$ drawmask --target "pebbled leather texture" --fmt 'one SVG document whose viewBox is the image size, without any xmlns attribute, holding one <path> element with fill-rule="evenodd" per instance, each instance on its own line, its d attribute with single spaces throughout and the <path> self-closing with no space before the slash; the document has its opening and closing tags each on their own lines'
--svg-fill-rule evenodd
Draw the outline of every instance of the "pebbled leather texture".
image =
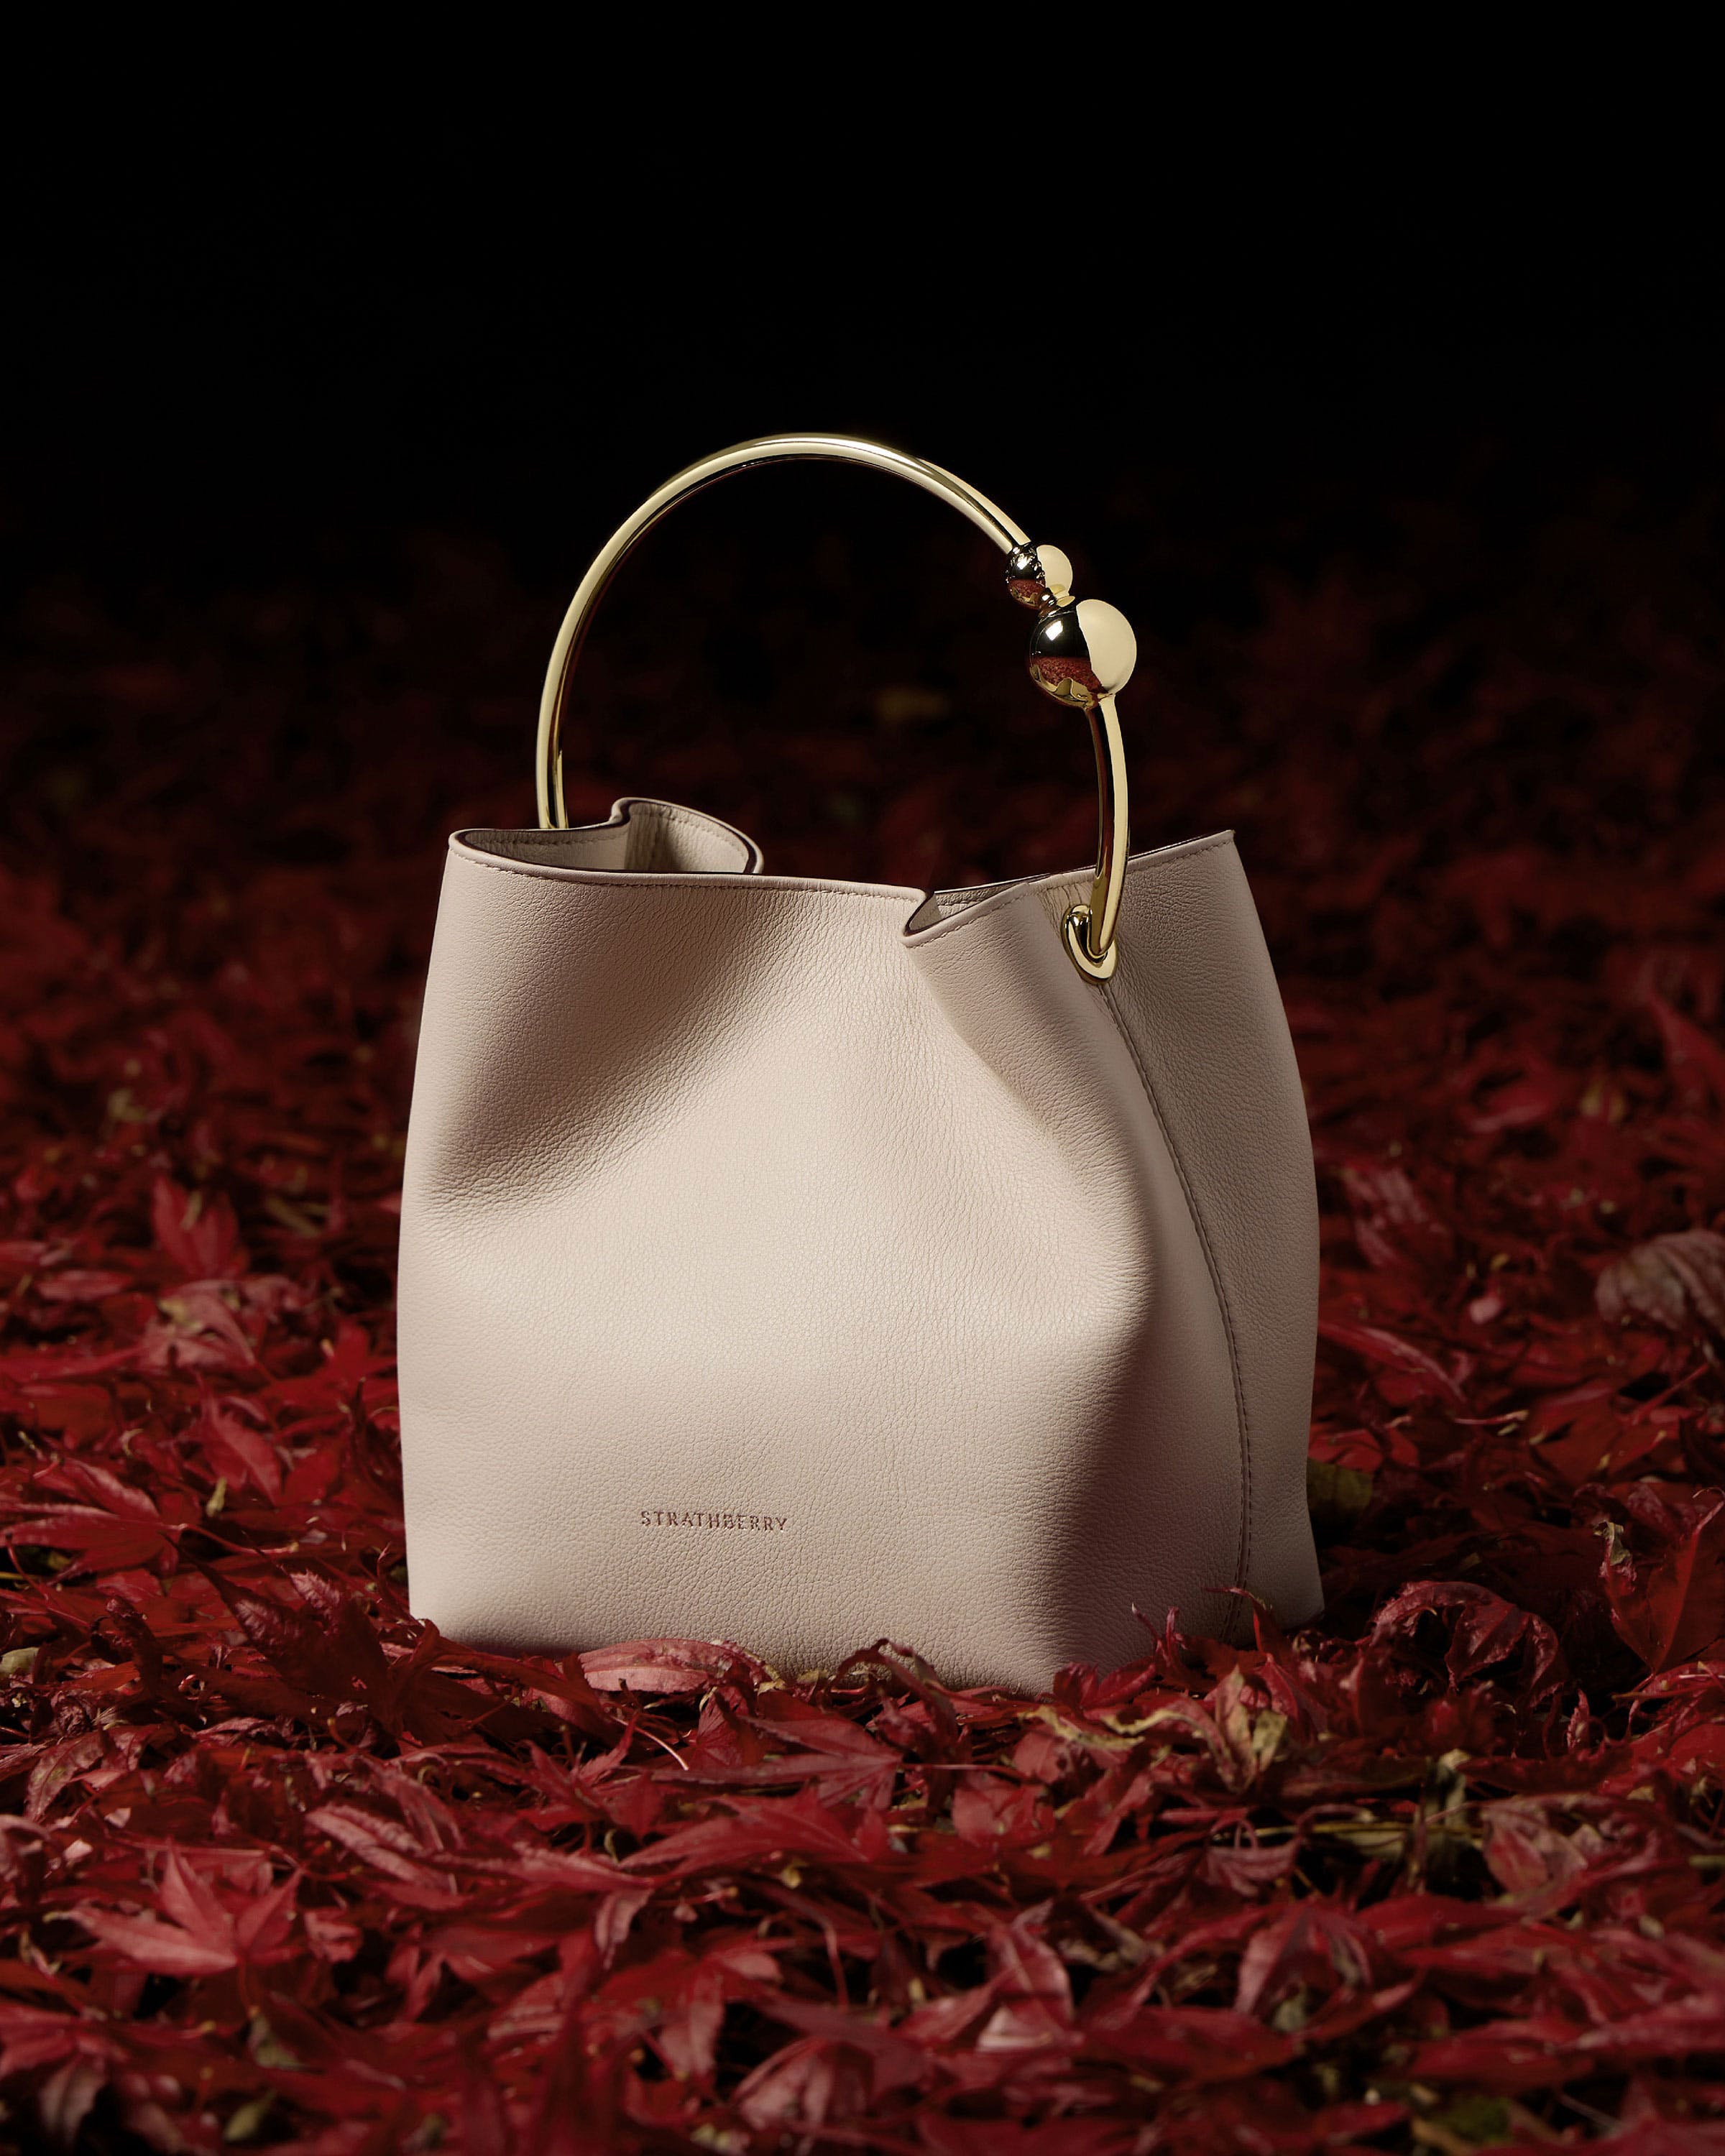
<svg viewBox="0 0 1725 2156">
<path fill-rule="evenodd" d="M 1171 1609 L 1189 1630 L 1238 1630 L 1243 1587 L 1296 1624 L 1320 1602 L 1303 1486 L 1317 1310 L 1317 1207 L 1301 1085 L 1260 925 L 1229 835 L 1135 856 L 1127 880 L 1116 980 L 1098 988 L 1070 963 L 1057 932 L 1088 872 L 942 894 L 765 875 L 752 842 L 720 821 L 662 803 L 621 801 L 608 824 L 572 832 L 467 830 L 451 839 L 426 994 L 403 1188 L 399 1316 L 402 1422 L 412 1606 L 454 1639 L 481 1648 L 559 1651 L 646 1635 L 731 1638 L 786 1671 L 829 1666 L 885 1636 L 916 1647 L 951 1681 L 1040 1689 L 1070 1660 L 1111 1666 L 1142 1654 Z"/>
</svg>

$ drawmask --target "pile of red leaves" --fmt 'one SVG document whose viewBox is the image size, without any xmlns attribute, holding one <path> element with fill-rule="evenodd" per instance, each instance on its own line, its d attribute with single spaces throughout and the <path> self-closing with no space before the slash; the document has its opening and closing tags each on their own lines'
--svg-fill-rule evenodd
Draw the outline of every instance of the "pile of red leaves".
<svg viewBox="0 0 1725 2156">
<path fill-rule="evenodd" d="M 902 1645 L 794 1681 L 729 1646 L 660 1641 L 548 1661 L 466 1653 L 408 1616 L 391 1359 L 391 1277 L 414 1014 L 445 829 L 460 820 L 524 820 L 533 675 L 555 614 L 478 552 L 418 541 L 387 598 L 302 588 L 118 613 L 71 585 L 38 592 L 16 626 L 8 690 L 0 1034 L 0 2142 L 85 2149 L 891 2151 L 958 2156 L 1532 2147 L 1615 2131 L 1626 2152 L 1725 2148 L 1725 1397 L 1717 1356 L 1725 1322 L 1725 796 L 1707 751 L 1725 685 L 1724 559 L 1702 529 L 1621 504 L 1549 526 L 1525 555 L 1481 571 L 1468 528 L 1410 521 L 1373 570 L 1337 557 L 1151 638 L 1134 703 L 1142 839 L 1236 824 L 1276 950 L 1308 1088 L 1324 1204 L 1325 1296 L 1311 1481 L 1330 1599 L 1323 1622 L 1240 1652 L 1171 1633 L 1118 1675 L 1070 1670 L 1044 1700 L 952 1691 Z M 802 609 L 769 589 L 742 651 L 622 622 L 593 660 L 596 725 L 572 744 L 584 809 L 633 787 L 696 801 L 757 830 L 775 865 L 912 880 L 1072 863 L 1089 841 L 1084 749 L 1014 677 L 998 601 L 864 649 L 845 558 L 824 552 Z M 702 615 L 757 571 L 707 567 Z M 1142 540 L 1141 625 L 1168 562 Z"/>
</svg>

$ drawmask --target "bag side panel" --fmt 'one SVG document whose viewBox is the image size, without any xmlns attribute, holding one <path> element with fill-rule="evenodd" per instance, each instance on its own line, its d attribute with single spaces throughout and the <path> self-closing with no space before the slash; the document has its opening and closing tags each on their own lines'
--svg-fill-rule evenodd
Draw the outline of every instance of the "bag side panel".
<svg viewBox="0 0 1725 2156">
<path fill-rule="evenodd" d="M 1088 1397 L 1075 1394 L 1050 1421 L 1061 1433 L 1044 1472 L 1037 1596 L 1061 1612 L 1062 1659 L 1111 1667 L 1144 1656 L 1170 1614 L 1192 1635 L 1226 1635 L 1238 1620 L 1233 1587 L 1244 1516 L 1240 1454 L 1226 1334 L 1194 1215 L 1165 1133 L 1149 1110 L 1132 1050 L 1095 988 L 1070 963 L 1040 883 L 1004 887 L 996 902 L 912 935 L 908 947 L 979 1075 L 1021 1101 L 1038 1125 L 1062 1132 L 1062 1152 L 1072 1166 L 1072 1198 L 1057 1250 L 1036 1255 L 1048 1281 L 1103 1307 L 1132 1281 L 1138 1306 L 1126 1351 L 1096 1365 Z"/>
<path fill-rule="evenodd" d="M 1240 1583 L 1271 1604 L 1284 1624 L 1301 1623 L 1318 1612 L 1322 1599 L 1305 1489 L 1318 1296 L 1318 1224 L 1312 1152 L 1301 1082 L 1277 984 L 1245 872 L 1230 836 L 1135 862 L 1122 906 L 1119 969 L 1104 993 L 1130 1043 L 1187 1183 L 1229 1332 L 1243 1429 L 1246 1501 Z"/>
</svg>

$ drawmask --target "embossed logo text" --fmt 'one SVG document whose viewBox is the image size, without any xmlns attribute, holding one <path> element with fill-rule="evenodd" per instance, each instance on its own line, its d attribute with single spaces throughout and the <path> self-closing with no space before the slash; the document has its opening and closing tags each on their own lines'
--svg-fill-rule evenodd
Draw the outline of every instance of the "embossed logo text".
<svg viewBox="0 0 1725 2156">
<path fill-rule="evenodd" d="M 721 1512 L 701 1511 L 651 1510 L 642 1508 L 639 1516 L 644 1527 L 675 1527 L 762 1532 L 783 1532 L 788 1523 L 786 1517 L 738 1511 Z"/>
</svg>

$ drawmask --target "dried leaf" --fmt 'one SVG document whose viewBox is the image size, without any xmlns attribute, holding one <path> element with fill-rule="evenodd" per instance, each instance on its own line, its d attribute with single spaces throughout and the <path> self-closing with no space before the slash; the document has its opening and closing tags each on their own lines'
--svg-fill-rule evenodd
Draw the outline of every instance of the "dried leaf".
<svg viewBox="0 0 1725 2156">
<path fill-rule="evenodd" d="M 1598 1277 L 1596 1299 L 1600 1316 L 1611 1323 L 1640 1319 L 1675 1332 L 1701 1329 L 1725 1338 L 1725 1237 L 1707 1229 L 1656 1236 L 1605 1267 Z"/>
</svg>

